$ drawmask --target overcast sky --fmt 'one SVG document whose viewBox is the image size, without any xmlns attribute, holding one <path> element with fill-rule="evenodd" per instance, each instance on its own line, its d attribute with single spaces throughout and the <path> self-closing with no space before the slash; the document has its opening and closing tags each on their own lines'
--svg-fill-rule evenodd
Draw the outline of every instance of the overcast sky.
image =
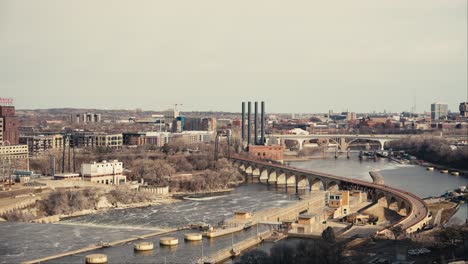
<svg viewBox="0 0 468 264">
<path fill-rule="evenodd" d="M 265 100 L 269 112 L 326 112 L 330 109 L 337 111 L 397 111 L 410 110 L 415 100 L 417 111 L 429 111 L 429 104 L 434 101 L 447 102 L 451 110 L 458 111 L 458 103 L 467 100 L 467 0 L 365 0 L 321 1 L 303 0 L 280 1 L 237 0 L 233 1 L 213 0 L 127 0 L 81 0 L 77 1 L 55 0 L 0 0 L 0 97 L 14 97 L 16 108 L 46 108 L 63 107 L 162 110 L 176 103 L 183 104 L 181 110 L 207 110 L 240 111 L 241 100 Z"/>
</svg>

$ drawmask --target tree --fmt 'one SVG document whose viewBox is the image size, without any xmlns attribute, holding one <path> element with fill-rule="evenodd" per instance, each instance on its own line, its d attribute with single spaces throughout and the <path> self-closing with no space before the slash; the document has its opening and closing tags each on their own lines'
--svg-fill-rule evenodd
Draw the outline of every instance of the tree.
<svg viewBox="0 0 468 264">
<path fill-rule="evenodd" d="M 392 232 L 394 236 L 394 239 L 397 240 L 404 232 L 404 231 L 401 225 L 398 225 L 394 226 L 390 229 Z"/>
<path fill-rule="evenodd" d="M 239 261 L 236 262 L 236 264 L 265 264 L 269 263 L 269 257 L 267 253 L 263 251 L 259 250 L 253 250 L 244 254 L 240 257 Z"/>
<path fill-rule="evenodd" d="M 321 235 L 323 240 L 328 243 L 334 243 L 336 242 L 336 238 L 334 230 L 332 227 L 328 226 L 322 233 L 322 235 Z"/>
</svg>

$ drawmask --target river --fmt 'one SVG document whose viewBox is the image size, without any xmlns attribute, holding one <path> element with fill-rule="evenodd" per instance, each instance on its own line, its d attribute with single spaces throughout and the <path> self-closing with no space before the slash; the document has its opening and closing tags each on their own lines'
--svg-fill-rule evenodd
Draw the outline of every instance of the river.
<svg viewBox="0 0 468 264">
<path fill-rule="evenodd" d="M 139 208 L 116 210 L 71 219 L 55 224 L 4 223 L 0 223 L 0 263 L 18 262 L 46 256 L 59 252 L 78 248 L 101 241 L 109 241 L 151 232 L 159 229 L 184 225 L 195 222 L 203 222 L 215 224 L 232 215 L 233 211 L 242 210 L 256 211 L 269 207 L 287 206 L 297 199 L 294 194 L 287 194 L 282 190 L 276 191 L 259 184 L 251 184 L 238 187 L 233 192 L 199 201 L 184 200 L 178 203 Z M 377 170 L 384 176 L 386 184 L 410 191 L 422 197 L 437 196 L 447 191 L 468 184 L 468 178 L 440 173 L 436 171 L 428 171 L 419 166 L 397 164 L 386 160 L 368 161 L 359 161 L 354 155 L 351 160 L 341 157 L 337 159 L 319 159 L 300 162 L 290 162 L 291 166 L 369 181 L 371 180 L 368 171 Z M 176 248 L 158 247 L 158 237 L 151 239 L 155 244 L 155 249 L 149 256 L 135 255 L 132 249 L 132 243 L 116 247 L 98 250 L 89 253 L 103 253 L 109 255 L 109 263 L 165 263 L 188 263 L 201 257 L 202 248 L 201 243 L 186 243 L 182 240 L 184 231 L 172 234 L 179 237 L 180 243 Z M 213 251 L 227 246 L 255 233 L 255 228 L 231 236 L 226 236 L 210 240 L 203 238 L 203 249 L 205 255 Z M 84 254 L 59 259 L 48 263 L 83 263 Z M 466 207 L 460 210 L 455 217 L 464 221 L 466 214 Z"/>
</svg>

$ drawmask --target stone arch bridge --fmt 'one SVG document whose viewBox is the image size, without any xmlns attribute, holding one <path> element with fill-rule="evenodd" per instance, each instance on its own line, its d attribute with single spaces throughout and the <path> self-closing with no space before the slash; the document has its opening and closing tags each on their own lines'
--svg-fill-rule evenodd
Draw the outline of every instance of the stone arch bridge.
<svg viewBox="0 0 468 264">
<path fill-rule="evenodd" d="M 399 225 L 404 232 L 408 233 L 412 233 L 423 227 L 428 221 L 429 212 L 426 203 L 414 194 L 392 187 L 384 185 L 380 182 L 369 182 L 337 176 L 329 174 L 300 169 L 273 163 L 261 160 L 257 160 L 235 156 L 230 158 L 232 162 L 248 175 L 252 175 L 259 178 L 260 182 L 267 184 L 285 187 L 293 187 L 298 193 L 299 189 L 320 190 L 331 190 L 335 189 L 346 190 L 359 190 L 368 193 L 368 198 L 389 208 L 396 211 L 404 216 L 399 222 L 393 224 L 392 227 Z M 389 232 L 390 226 L 381 232 Z"/>
</svg>

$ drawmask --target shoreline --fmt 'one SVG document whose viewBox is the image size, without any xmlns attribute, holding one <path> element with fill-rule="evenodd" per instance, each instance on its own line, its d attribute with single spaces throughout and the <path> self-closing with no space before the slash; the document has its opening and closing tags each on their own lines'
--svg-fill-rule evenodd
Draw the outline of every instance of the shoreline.
<svg viewBox="0 0 468 264">
<path fill-rule="evenodd" d="M 40 224 L 49 223 L 56 223 L 61 221 L 83 216 L 96 214 L 113 210 L 118 210 L 136 208 L 141 208 L 153 206 L 157 205 L 168 204 L 179 202 L 180 201 L 171 197 L 164 197 L 163 199 L 155 201 L 138 203 L 124 204 L 119 203 L 115 206 L 109 207 L 104 207 L 96 209 L 87 209 L 64 215 L 53 215 L 36 219 L 28 222 L 37 223 L 42 223 Z"/>
<path fill-rule="evenodd" d="M 235 190 L 235 188 L 229 188 L 225 189 L 221 189 L 208 191 L 198 192 L 178 192 L 166 195 L 161 197 L 160 199 L 148 202 L 134 203 L 126 204 L 118 203 L 114 206 L 103 207 L 96 209 L 87 209 L 79 211 L 64 215 L 54 215 L 43 217 L 29 221 L 33 223 L 56 223 L 61 221 L 83 216 L 96 214 L 113 210 L 119 210 L 135 208 L 141 208 L 154 206 L 159 205 L 175 203 L 184 200 L 183 198 L 188 196 L 201 197 L 209 196 L 219 194 L 229 193 Z"/>
</svg>

